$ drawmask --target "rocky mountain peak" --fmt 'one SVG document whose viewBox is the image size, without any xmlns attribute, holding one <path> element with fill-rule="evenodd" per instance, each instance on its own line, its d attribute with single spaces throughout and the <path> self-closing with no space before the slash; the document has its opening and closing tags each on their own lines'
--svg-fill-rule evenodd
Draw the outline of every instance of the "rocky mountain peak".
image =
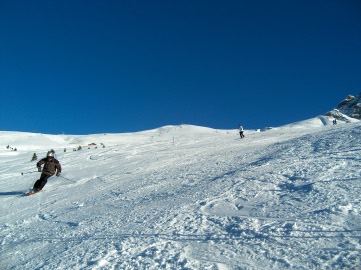
<svg viewBox="0 0 361 270">
<path fill-rule="evenodd" d="M 343 121 L 349 122 L 347 118 L 348 117 L 361 120 L 361 92 L 358 97 L 352 96 L 354 95 L 349 95 L 341 102 L 339 104 L 335 109 L 327 113 L 326 115 L 330 116 Z"/>
<path fill-rule="evenodd" d="M 351 95 L 347 96 L 345 100 L 344 100 L 338 105 L 336 109 L 337 109 L 342 113 L 350 117 L 358 119 L 361 119 L 361 92 L 358 97 L 353 96 Z"/>
</svg>

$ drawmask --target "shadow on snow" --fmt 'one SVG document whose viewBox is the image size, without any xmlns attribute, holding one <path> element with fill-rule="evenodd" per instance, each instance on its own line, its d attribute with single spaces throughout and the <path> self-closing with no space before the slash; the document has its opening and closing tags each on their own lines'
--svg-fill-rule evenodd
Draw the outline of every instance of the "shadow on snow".
<svg viewBox="0 0 361 270">
<path fill-rule="evenodd" d="M 12 191 L 10 192 L 0 192 L 0 196 L 15 196 L 24 194 L 24 192 L 22 191 Z"/>
</svg>

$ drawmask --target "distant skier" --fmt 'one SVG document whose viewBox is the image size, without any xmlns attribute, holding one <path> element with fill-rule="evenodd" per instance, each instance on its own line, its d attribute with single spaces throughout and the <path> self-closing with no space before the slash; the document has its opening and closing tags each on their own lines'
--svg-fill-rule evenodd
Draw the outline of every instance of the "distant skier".
<svg viewBox="0 0 361 270">
<path fill-rule="evenodd" d="M 240 125 L 239 128 L 239 132 L 240 138 L 244 138 L 245 137 L 243 133 L 244 133 L 244 130 L 242 125 Z"/>
<path fill-rule="evenodd" d="M 35 182 L 32 192 L 35 193 L 43 189 L 46 184 L 48 179 L 56 173 L 56 176 L 60 176 L 61 172 L 61 166 L 60 162 L 56 159 L 54 157 L 54 152 L 50 151 L 47 153 L 47 157 L 42 159 L 37 163 L 37 167 L 39 172 L 42 172 L 40 179 Z M 43 168 L 40 167 L 43 165 Z"/>
<path fill-rule="evenodd" d="M 337 119 L 334 119 L 333 121 L 333 125 L 336 125 L 337 123 Z"/>
</svg>

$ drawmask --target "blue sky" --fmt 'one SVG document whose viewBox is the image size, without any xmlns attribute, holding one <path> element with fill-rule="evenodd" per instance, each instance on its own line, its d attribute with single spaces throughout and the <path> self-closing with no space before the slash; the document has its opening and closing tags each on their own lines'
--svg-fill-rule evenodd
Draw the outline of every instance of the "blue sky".
<svg viewBox="0 0 361 270">
<path fill-rule="evenodd" d="M 317 116 L 332 109 L 349 94 L 358 95 L 361 91 L 361 3 L 357 0 L 321 0 L 291 1 L 287 0 L 221 1 L 80 1 L 22 1 L 0 0 L 0 87 L 1 91 L 0 130 L 77 134 L 135 132 L 172 124 L 191 124 L 222 129 L 234 129 L 241 123 L 247 129 L 251 129 L 282 125 Z"/>
</svg>

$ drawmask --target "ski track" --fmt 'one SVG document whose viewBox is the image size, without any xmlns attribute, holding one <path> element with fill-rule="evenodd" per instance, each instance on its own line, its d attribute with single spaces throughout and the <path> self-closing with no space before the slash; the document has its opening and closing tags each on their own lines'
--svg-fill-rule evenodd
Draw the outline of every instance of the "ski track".
<svg viewBox="0 0 361 270">
<path fill-rule="evenodd" d="M 61 178 L 51 177 L 43 192 L 29 197 L 21 197 L 19 193 L 31 187 L 40 174 L 16 175 L 15 170 L 22 162 L 24 171 L 32 171 L 36 164 L 28 162 L 31 151 L 14 156 L 9 156 L 1 166 L 1 242 L 0 265 L 4 269 L 249 269 L 357 269 L 361 264 L 361 219 L 360 214 L 361 166 L 361 124 L 350 124 L 350 126 L 327 127 L 294 132 L 278 130 L 247 134 L 244 140 L 235 140 L 236 132 L 228 134 L 223 133 L 189 138 L 178 135 L 179 129 L 163 129 L 149 140 L 134 144 L 128 142 L 107 147 L 58 154 L 63 166 L 63 176 L 74 180 L 74 183 Z"/>
</svg>

